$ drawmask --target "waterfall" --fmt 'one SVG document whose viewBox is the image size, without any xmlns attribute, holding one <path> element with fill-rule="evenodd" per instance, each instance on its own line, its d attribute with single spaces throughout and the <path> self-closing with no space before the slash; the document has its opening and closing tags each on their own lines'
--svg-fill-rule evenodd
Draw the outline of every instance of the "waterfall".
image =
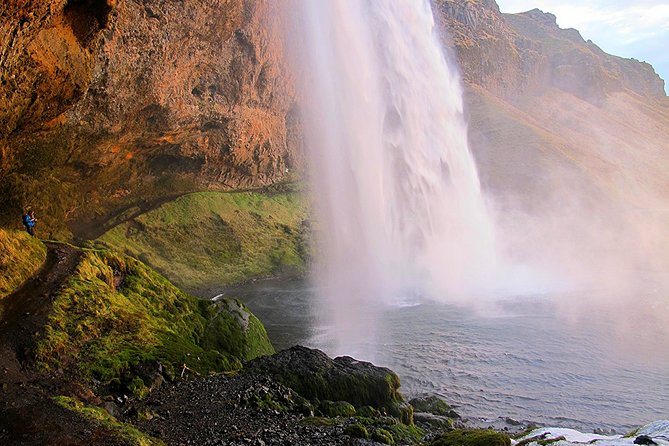
<svg viewBox="0 0 669 446">
<path fill-rule="evenodd" d="M 301 89 L 304 138 L 311 168 L 310 180 L 317 211 L 317 248 L 319 255 L 314 275 L 320 294 L 320 313 L 334 352 L 370 356 L 363 347 L 374 340 L 374 313 L 382 305 L 404 303 L 419 298 L 446 300 L 469 298 L 485 291 L 495 270 L 494 229 L 483 198 L 476 167 L 468 145 L 461 87 L 457 71 L 449 65 L 440 44 L 429 0 L 303 0 L 296 3 L 300 40 Z"/>
</svg>

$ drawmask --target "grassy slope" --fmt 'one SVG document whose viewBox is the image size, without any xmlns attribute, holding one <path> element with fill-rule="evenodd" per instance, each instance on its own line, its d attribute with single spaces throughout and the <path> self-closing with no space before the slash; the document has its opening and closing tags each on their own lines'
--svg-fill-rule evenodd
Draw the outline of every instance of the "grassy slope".
<svg viewBox="0 0 669 446">
<path fill-rule="evenodd" d="M 181 291 L 164 278 L 137 260 L 108 251 L 86 251 L 75 273 L 57 297 L 43 337 L 38 343 L 36 357 L 38 364 L 44 369 L 68 368 L 85 380 L 93 378 L 104 384 L 123 385 L 138 396 L 145 392 L 144 385 L 133 373 L 134 369 L 144 363 L 158 361 L 172 374 L 181 372 L 182 363 L 198 373 L 239 369 L 242 360 L 274 352 L 261 323 L 251 315 L 247 328 L 243 329 L 236 316 L 220 304 L 200 300 Z"/>
<path fill-rule="evenodd" d="M 98 239 L 107 245 L 141 260 L 162 273 L 179 286 L 189 290 L 238 282 L 287 270 L 299 272 L 304 269 L 306 250 L 303 235 L 303 223 L 306 218 L 306 203 L 297 193 L 286 193 L 267 195 L 254 192 L 223 193 L 215 192 L 202 192 L 183 196 L 115 227 Z"/>
<path fill-rule="evenodd" d="M 0 299 L 11 293 L 30 277 L 37 273 L 37 272 L 46 260 L 46 247 L 37 239 L 22 231 L 6 230 L 0 228 Z"/>
</svg>

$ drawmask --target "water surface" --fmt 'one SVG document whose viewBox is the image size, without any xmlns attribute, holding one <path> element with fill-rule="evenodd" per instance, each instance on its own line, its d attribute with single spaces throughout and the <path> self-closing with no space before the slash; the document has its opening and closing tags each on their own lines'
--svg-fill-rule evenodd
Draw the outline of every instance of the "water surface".
<svg viewBox="0 0 669 446">
<path fill-rule="evenodd" d="M 409 396 L 425 393 L 437 393 L 458 407 L 460 414 L 494 419 L 501 416 L 539 424 L 590 430 L 598 428 L 613 429 L 621 433 L 648 422 L 669 417 L 669 352 L 663 345 L 662 334 L 646 330 L 621 331 L 625 314 L 594 314 L 571 321 L 560 316 L 547 296 L 526 296 L 488 305 L 485 312 L 444 304 L 427 302 L 383 308 L 370 325 L 376 326 L 379 336 L 369 340 L 370 353 L 365 356 L 377 364 L 390 367 L 401 376 L 403 392 Z M 333 351 L 322 335 L 328 331 L 315 321 L 313 315 L 314 289 L 302 281 L 267 281 L 228 291 L 241 298 L 264 323 L 276 348 L 281 349 L 297 344 Z"/>
</svg>

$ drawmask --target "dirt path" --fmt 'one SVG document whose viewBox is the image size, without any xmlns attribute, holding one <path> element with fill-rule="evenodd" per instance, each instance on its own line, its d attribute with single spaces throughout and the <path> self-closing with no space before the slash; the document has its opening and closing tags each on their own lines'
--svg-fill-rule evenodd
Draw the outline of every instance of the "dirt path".
<svg viewBox="0 0 669 446">
<path fill-rule="evenodd" d="M 0 385 L 21 383 L 36 378 L 30 363 L 36 334 L 44 327 L 54 298 L 66 279 L 71 275 L 79 260 L 81 252 L 67 245 L 51 244 L 48 247 L 47 261 L 36 276 L 30 279 L 17 291 L 0 301 Z"/>
<path fill-rule="evenodd" d="M 81 251 L 71 246 L 60 244 L 48 244 L 47 260 L 38 274 L 27 282 L 18 290 L 0 301 L 0 445 L 76 445 L 119 444 L 109 439 L 110 431 L 91 424 L 74 413 L 60 407 L 50 398 L 55 395 L 71 393 L 76 386 L 67 380 L 62 374 L 57 376 L 44 374 L 35 370 L 32 357 L 37 336 L 44 328 L 55 297 L 77 265 L 81 256 Z"/>
</svg>

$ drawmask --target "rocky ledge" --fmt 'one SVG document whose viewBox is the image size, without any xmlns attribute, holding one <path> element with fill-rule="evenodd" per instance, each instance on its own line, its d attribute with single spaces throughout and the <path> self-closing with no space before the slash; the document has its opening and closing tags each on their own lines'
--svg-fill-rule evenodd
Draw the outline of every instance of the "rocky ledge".
<svg viewBox="0 0 669 446">
<path fill-rule="evenodd" d="M 485 429 L 466 429 L 453 410 L 443 401 L 435 397 L 412 400 L 415 405 L 426 412 L 414 415 L 412 404 L 407 404 L 399 390 L 399 378 L 391 370 L 345 357 L 330 359 L 322 352 L 298 346 L 270 356 L 262 357 L 247 363 L 242 372 L 232 376 L 223 374 L 173 383 L 153 392 L 145 401 L 118 408 L 117 416 L 127 422 L 132 423 L 141 431 L 170 444 L 189 445 L 310 445 L 399 444 L 504 446 L 512 444 L 509 436 Z"/>
</svg>

